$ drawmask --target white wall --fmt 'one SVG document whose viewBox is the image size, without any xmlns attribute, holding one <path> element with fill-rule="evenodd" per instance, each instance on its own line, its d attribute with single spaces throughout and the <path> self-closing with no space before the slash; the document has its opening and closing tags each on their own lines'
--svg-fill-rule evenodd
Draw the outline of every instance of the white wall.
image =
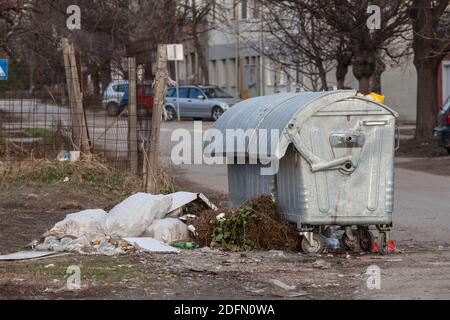
<svg viewBox="0 0 450 320">
<path fill-rule="evenodd" d="M 386 105 L 390 106 L 400 114 L 400 120 L 409 121 L 416 121 L 417 84 L 417 73 L 412 62 L 409 62 L 405 65 L 398 67 L 389 69 L 382 74 L 382 92 L 386 97 Z"/>
</svg>

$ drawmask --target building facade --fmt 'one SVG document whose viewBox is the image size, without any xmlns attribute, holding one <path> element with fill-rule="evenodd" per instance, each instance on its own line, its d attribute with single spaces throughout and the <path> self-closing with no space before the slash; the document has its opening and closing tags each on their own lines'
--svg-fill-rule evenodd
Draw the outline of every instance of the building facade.
<svg viewBox="0 0 450 320">
<path fill-rule="evenodd" d="M 210 18 L 212 27 L 205 38 L 205 51 L 208 58 L 209 78 L 209 84 L 218 86 L 235 96 L 244 99 L 281 92 L 289 92 L 307 90 L 312 87 L 308 83 L 308 79 L 298 72 L 287 71 L 266 58 L 263 53 L 270 45 L 268 37 L 261 31 L 258 4 L 258 0 L 218 0 Z M 411 56 L 400 65 L 388 66 L 382 76 L 382 92 L 386 99 L 386 103 L 400 113 L 400 120 L 411 122 L 416 121 L 417 75 Z M 181 75 L 180 79 L 182 83 L 195 83 L 194 79 L 202 79 L 198 61 L 198 56 L 190 45 L 186 44 L 185 60 L 181 64 Z M 450 54 L 442 63 L 439 76 L 439 100 L 441 104 L 450 94 Z M 345 86 L 354 89 L 358 89 L 359 85 L 350 67 L 347 76 Z M 336 86 L 335 70 L 331 70 L 328 74 L 328 82 L 330 87 Z"/>
</svg>

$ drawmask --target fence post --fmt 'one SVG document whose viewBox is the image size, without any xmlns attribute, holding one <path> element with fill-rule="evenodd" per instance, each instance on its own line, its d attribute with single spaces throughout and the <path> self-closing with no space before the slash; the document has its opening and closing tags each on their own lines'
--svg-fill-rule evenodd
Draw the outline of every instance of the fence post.
<svg viewBox="0 0 450 320">
<path fill-rule="evenodd" d="M 77 63 L 75 55 L 75 50 L 73 45 L 66 37 L 63 41 L 65 52 L 66 76 L 68 76 L 69 98 L 71 102 L 72 114 L 76 119 L 73 123 L 73 126 L 78 124 L 78 128 L 72 128 L 77 135 L 79 134 L 74 142 L 81 151 L 89 153 L 91 148 L 90 144 L 89 135 L 83 104 L 83 95 L 81 91 L 81 86 L 78 71 Z"/>
<path fill-rule="evenodd" d="M 72 80 L 70 61 L 70 56 L 69 41 L 66 37 L 62 41 L 64 61 L 65 68 L 66 82 L 68 94 L 69 106 L 71 111 L 72 131 L 72 140 L 76 147 L 81 147 L 81 142 L 80 125 L 78 122 L 78 118 L 76 115 L 76 107 L 75 100 L 73 95 Z"/>
<path fill-rule="evenodd" d="M 136 96 L 137 92 L 136 65 L 136 61 L 135 57 L 129 57 L 128 60 L 129 87 L 128 91 L 129 97 L 129 102 L 128 111 L 129 115 L 128 120 L 128 142 L 129 152 L 130 166 L 133 173 L 138 174 L 138 156 L 137 119 L 137 98 Z"/>
<path fill-rule="evenodd" d="M 148 158 L 147 173 L 145 179 L 146 191 L 149 193 L 156 194 L 160 192 L 157 178 L 158 174 L 158 154 L 159 150 L 160 128 L 167 89 L 168 76 L 167 71 L 167 52 L 166 45 L 161 44 L 158 46 L 157 65 L 155 80 L 155 93 L 152 117 L 152 124 L 150 132 L 150 149 L 148 153 Z"/>
</svg>

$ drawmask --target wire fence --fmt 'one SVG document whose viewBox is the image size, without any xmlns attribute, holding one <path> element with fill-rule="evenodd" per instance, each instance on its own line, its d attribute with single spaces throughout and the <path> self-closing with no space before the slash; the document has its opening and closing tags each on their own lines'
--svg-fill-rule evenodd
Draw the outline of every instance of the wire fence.
<svg viewBox="0 0 450 320">
<path fill-rule="evenodd" d="M 63 156 L 70 152 L 79 149 L 77 141 L 80 131 L 84 130 L 84 124 L 79 120 L 85 118 L 86 131 L 88 136 L 90 152 L 114 167 L 126 170 L 130 168 L 132 158 L 131 154 L 130 145 L 137 146 L 138 163 L 142 163 L 144 147 L 151 129 L 151 110 L 153 102 L 153 95 L 151 81 L 139 81 L 136 89 L 137 103 L 137 121 L 130 121 L 128 113 L 128 93 L 129 83 L 123 75 L 113 77 L 104 87 L 96 88 L 97 84 L 89 80 L 82 84 L 83 92 L 81 114 L 76 107 L 77 100 L 71 95 L 67 83 L 32 92 L 24 91 L 0 92 L 0 162 L 29 161 L 37 159 L 56 160 L 69 160 Z M 98 88 L 99 94 L 94 93 Z M 134 130 L 135 134 L 129 134 Z M 134 141 L 129 139 L 134 137 Z"/>
</svg>

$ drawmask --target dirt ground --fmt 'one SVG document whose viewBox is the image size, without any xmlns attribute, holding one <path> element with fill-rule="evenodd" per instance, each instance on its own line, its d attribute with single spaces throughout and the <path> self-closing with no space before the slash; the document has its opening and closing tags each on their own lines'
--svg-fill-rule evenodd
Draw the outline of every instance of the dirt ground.
<svg viewBox="0 0 450 320">
<path fill-rule="evenodd" d="M 448 298 L 448 275 L 450 271 L 450 254 L 449 247 L 424 246 L 411 240 L 397 244 L 405 252 L 386 256 L 359 254 L 324 254 L 320 256 L 310 256 L 294 252 L 290 253 L 277 251 L 238 253 L 226 253 L 208 249 L 188 250 L 179 255 L 138 254 L 112 257 L 71 255 L 48 259 L 22 262 L 0 262 L 0 299 L 222 299 L 292 299 L 271 281 L 278 280 L 293 288 L 294 292 L 303 291 L 305 295 L 293 299 L 376 299 L 390 297 L 401 297 L 402 292 L 394 294 L 398 289 L 398 278 L 395 283 L 389 280 L 390 275 L 402 273 L 405 286 L 411 286 L 411 274 L 407 268 L 414 268 L 414 274 L 432 275 L 428 281 L 433 281 L 442 286 L 437 295 L 433 291 L 433 298 Z M 40 236 L 68 213 L 89 208 L 99 208 L 110 209 L 112 205 L 120 200 L 120 196 L 112 194 L 98 194 L 63 185 L 53 185 L 44 187 L 13 188 L 0 194 L 0 253 L 13 253 Z M 382 291 L 369 290 L 366 285 L 368 266 L 376 265 L 381 268 L 383 277 Z M 68 277 L 67 268 L 73 265 L 80 266 L 82 290 L 68 291 L 66 284 Z M 406 298 L 420 299 L 427 296 L 419 282 L 413 291 Z M 223 203 L 226 199 L 226 195 L 206 192 L 207 197 L 216 202 Z M 319 259 L 331 264 L 325 269 L 317 269 L 312 266 Z"/>
</svg>

